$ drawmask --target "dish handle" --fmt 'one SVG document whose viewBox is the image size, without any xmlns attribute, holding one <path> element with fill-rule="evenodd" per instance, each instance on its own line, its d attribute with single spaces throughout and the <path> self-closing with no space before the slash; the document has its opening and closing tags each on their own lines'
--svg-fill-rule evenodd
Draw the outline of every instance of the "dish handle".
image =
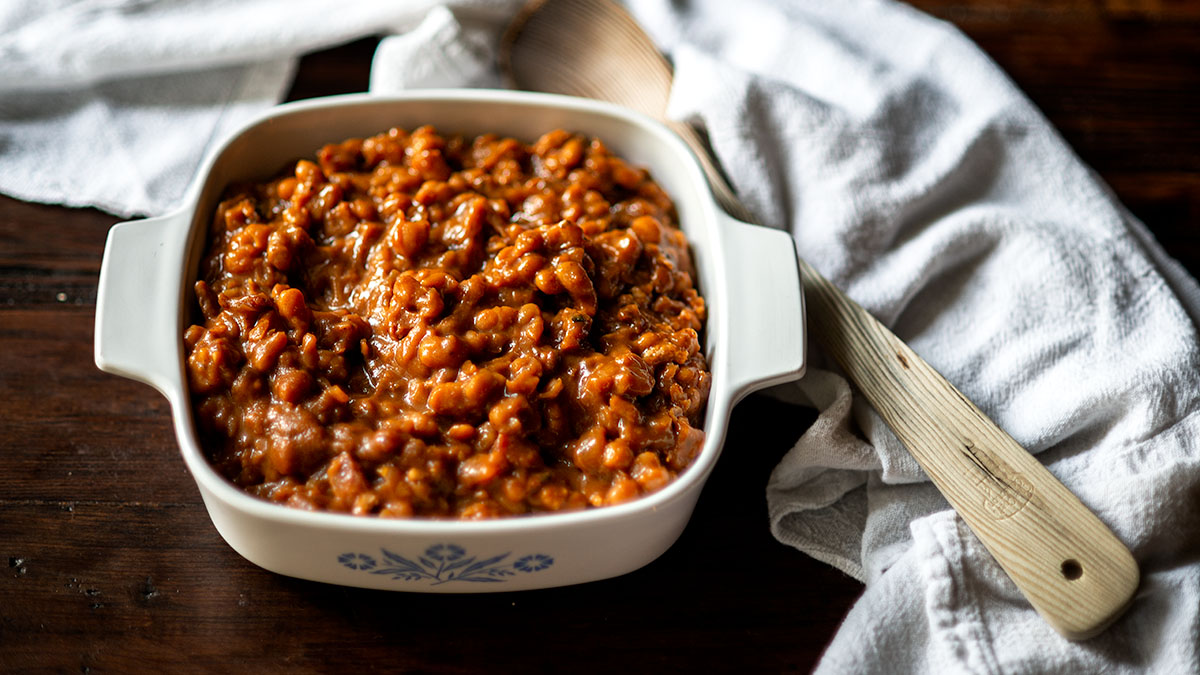
<svg viewBox="0 0 1200 675">
<path fill-rule="evenodd" d="M 118 223 L 109 232 L 103 256 L 97 294 L 94 352 L 95 363 L 102 370 L 148 384 L 169 397 L 180 376 L 178 328 L 178 285 L 172 282 L 182 273 L 183 248 L 176 241 L 187 233 L 187 213 L 177 212 L 156 218 Z"/>
<path fill-rule="evenodd" d="M 728 313 L 727 354 L 734 402 L 753 390 L 798 379 L 804 374 L 806 363 L 805 310 L 799 268 L 799 260 L 793 239 L 786 232 L 739 221 L 722 213 L 722 247 L 727 264 L 725 308 Z"/>
</svg>

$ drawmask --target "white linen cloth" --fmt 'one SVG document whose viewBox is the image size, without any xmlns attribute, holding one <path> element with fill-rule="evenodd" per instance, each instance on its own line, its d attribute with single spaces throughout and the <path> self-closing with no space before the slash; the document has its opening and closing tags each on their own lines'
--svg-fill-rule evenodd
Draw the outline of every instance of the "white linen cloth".
<svg viewBox="0 0 1200 675">
<path fill-rule="evenodd" d="M 454 63 L 479 69 L 481 62 L 458 53 L 462 50 L 488 50 L 484 36 L 512 16 L 517 0 L 457 0 L 449 4 L 473 30 L 461 31 L 456 17 L 434 0 L 367 0 L 344 2 L 325 0 L 5 0 L 0 3 L 0 192 L 25 200 L 79 206 L 95 206 L 122 216 L 159 214 L 177 205 L 206 149 L 251 118 L 281 100 L 291 82 L 298 55 L 370 35 L 390 35 L 377 54 L 394 66 L 380 69 L 375 81 L 392 87 L 499 83 L 475 80 L 477 73 L 453 71 Z"/>
<path fill-rule="evenodd" d="M 821 409 L 820 418 L 778 465 L 767 488 L 771 530 L 783 541 L 866 582 L 866 589 L 822 658 L 820 672 L 1200 672 L 1200 420 L 1198 400 L 1200 290 L 1068 148 L 1040 114 L 987 58 L 957 31 L 908 7 L 881 0 L 767 2 L 645 0 L 631 8 L 677 66 L 670 114 L 702 125 L 740 195 L 765 224 L 793 231 L 803 256 L 882 320 L 1043 462 L 1131 547 L 1141 567 L 1143 583 L 1128 614 L 1095 640 L 1073 643 L 1060 638 L 1036 614 L 882 423 L 813 349 L 814 366 L 804 380 L 774 393 Z M 497 84 L 491 62 L 496 39 L 516 1 L 340 3 L 313 21 L 304 9 L 330 6 L 326 2 L 76 1 L 19 0 L 0 10 L 0 191 L 26 199 L 104 208 L 122 214 L 165 212 L 177 202 L 205 146 L 283 95 L 298 53 L 362 35 L 385 32 L 371 74 L 372 90 Z"/>
</svg>

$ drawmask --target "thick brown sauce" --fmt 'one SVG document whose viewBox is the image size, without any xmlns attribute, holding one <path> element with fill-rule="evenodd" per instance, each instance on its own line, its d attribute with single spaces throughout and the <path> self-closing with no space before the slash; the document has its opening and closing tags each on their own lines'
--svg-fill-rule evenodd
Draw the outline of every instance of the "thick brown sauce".
<svg viewBox="0 0 1200 675">
<path fill-rule="evenodd" d="M 693 284 L 693 265 L 670 198 L 646 174 L 610 154 L 600 141 L 561 131 L 549 132 L 530 147 L 510 138 L 442 136 L 430 126 L 329 145 L 288 173 L 262 184 L 233 186 L 218 209 L 195 293 L 204 322 L 185 331 L 188 377 L 207 452 L 223 475 L 253 494 L 296 507 L 378 515 L 480 518 L 615 504 L 658 490 L 693 462 L 703 443 L 699 423 L 711 381 L 699 341 L 706 309 Z"/>
</svg>

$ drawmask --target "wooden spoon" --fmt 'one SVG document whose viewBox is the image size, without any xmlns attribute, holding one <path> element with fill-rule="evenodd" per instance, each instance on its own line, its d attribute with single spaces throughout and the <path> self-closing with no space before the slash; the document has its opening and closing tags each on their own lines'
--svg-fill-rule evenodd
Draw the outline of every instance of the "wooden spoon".
<svg viewBox="0 0 1200 675">
<path fill-rule="evenodd" d="M 1040 463 L 887 328 L 802 260 L 801 268 L 812 333 L 900 439 L 943 494 L 1037 610 L 1061 635 L 1082 640 L 1101 632 L 1129 606 L 1139 582 L 1139 570 L 1129 551 L 1089 509 Z M 533 0 L 513 21 L 501 42 L 500 65 L 516 88 L 579 96 L 619 103 L 661 120 L 678 133 L 694 151 L 709 180 L 718 203 L 737 219 L 753 221 L 726 181 L 697 133 L 685 124 L 663 119 L 672 79 L 671 67 L 641 28 L 623 8 L 609 0 Z"/>
</svg>

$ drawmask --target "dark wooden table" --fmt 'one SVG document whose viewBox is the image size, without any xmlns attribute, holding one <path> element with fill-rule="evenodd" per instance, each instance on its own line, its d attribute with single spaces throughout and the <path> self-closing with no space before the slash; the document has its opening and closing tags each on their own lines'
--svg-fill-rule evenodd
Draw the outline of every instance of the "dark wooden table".
<svg viewBox="0 0 1200 675">
<path fill-rule="evenodd" d="M 118 219 L 100 212 L 28 204 L 0 198 L 0 510 L 0 671 L 291 670 L 628 670 L 631 657 L 645 669 L 805 671 L 811 668 L 862 588 L 853 580 L 774 541 L 768 532 L 763 491 L 769 473 L 809 416 L 756 395 L 738 406 L 724 454 L 683 537 L 666 555 L 642 570 L 614 580 L 545 591 L 464 596 L 438 596 L 362 591 L 279 577 L 245 562 L 220 539 L 176 450 L 165 401 L 150 388 L 98 372 L 91 361 L 96 283 L 106 231 Z M 1200 3 L 1003 0 L 923 0 L 917 5 L 954 22 L 994 57 L 1060 129 L 1067 140 L 1194 275 L 1200 266 Z M 373 41 L 366 40 L 304 58 L 291 98 L 365 90 Z"/>
</svg>

